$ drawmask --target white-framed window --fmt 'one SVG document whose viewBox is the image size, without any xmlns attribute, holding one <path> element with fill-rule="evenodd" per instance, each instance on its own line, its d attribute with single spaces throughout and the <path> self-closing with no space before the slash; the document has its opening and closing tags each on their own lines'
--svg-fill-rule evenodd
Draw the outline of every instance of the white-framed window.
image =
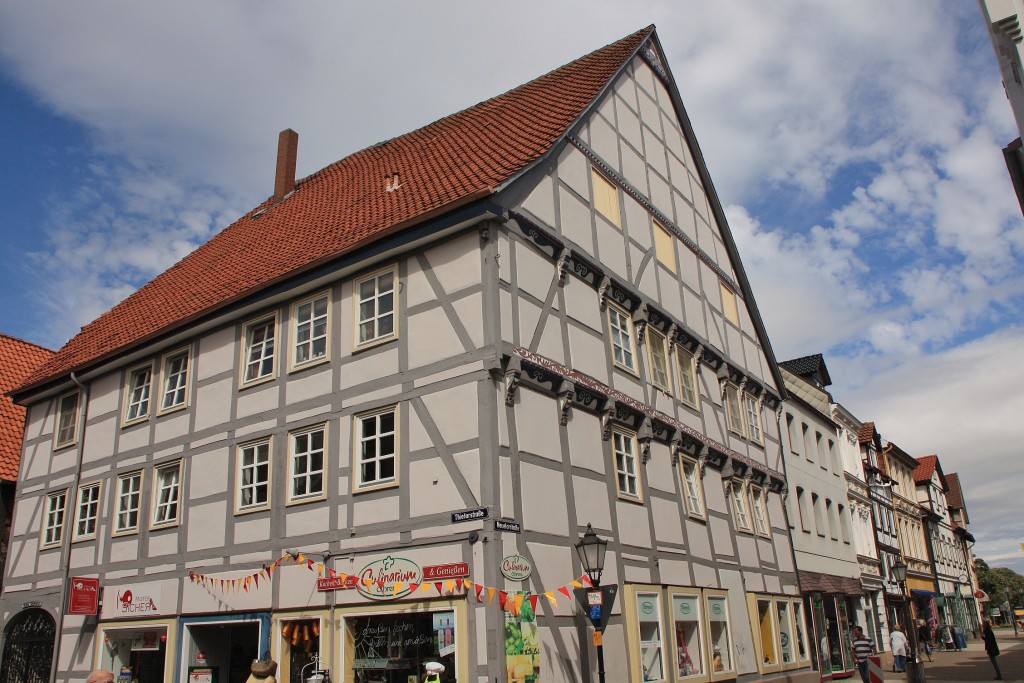
<svg viewBox="0 0 1024 683">
<path fill-rule="evenodd" d="M 704 518 L 706 513 L 704 504 L 703 485 L 698 461 L 683 457 L 681 461 L 682 482 L 685 505 L 688 514 L 695 517 Z"/>
<path fill-rule="evenodd" d="M 159 412 L 166 412 L 186 407 L 188 399 L 188 383 L 190 364 L 190 349 L 184 348 L 170 353 L 164 356 L 161 363 L 162 369 L 159 408 Z"/>
<path fill-rule="evenodd" d="M 660 592 L 637 592 L 636 596 L 637 606 L 637 618 L 639 629 L 639 635 L 640 657 L 644 682 L 661 682 L 667 680 L 664 661 L 662 622 Z"/>
<path fill-rule="evenodd" d="M 243 372 L 242 381 L 243 385 L 254 383 L 271 378 L 275 376 L 275 343 L 277 324 L 277 318 L 276 314 L 246 324 L 244 328 Z"/>
<path fill-rule="evenodd" d="M 153 486 L 154 486 L 153 501 L 153 516 L 152 527 L 170 526 L 178 523 L 180 511 L 180 489 L 182 461 L 181 460 L 159 466 L 155 470 Z"/>
<path fill-rule="evenodd" d="M 329 294 L 325 292 L 295 303 L 292 307 L 293 331 L 294 344 L 292 358 L 292 367 L 297 368 L 324 360 L 329 357 L 329 329 L 330 299 Z"/>
<path fill-rule="evenodd" d="M 320 498 L 325 494 L 324 482 L 325 476 L 326 425 L 321 425 L 316 427 L 290 433 L 290 459 L 288 496 L 289 502 Z"/>
<path fill-rule="evenodd" d="M 752 629 L 755 636 L 755 652 L 759 672 L 763 674 L 781 671 L 798 667 L 809 660 L 802 603 L 801 599 L 783 595 L 747 593 L 747 597 Z"/>
<path fill-rule="evenodd" d="M 617 492 L 620 496 L 636 500 L 641 498 L 638 473 L 636 439 L 635 435 L 618 429 L 612 429 L 612 444 L 615 463 Z"/>
<path fill-rule="evenodd" d="M 50 547 L 59 545 L 63 538 L 66 513 L 68 491 L 66 489 L 48 495 L 46 499 L 46 508 L 43 533 L 42 547 Z"/>
<path fill-rule="evenodd" d="M 607 307 L 609 328 L 609 334 L 612 345 L 614 363 L 619 366 L 635 373 L 637 369 L 634 348 L 633 324 L 632 319 L 626 311 L 613 304 L 609 303 Z"/>
<path fill-rule="evenodd" d="M 76 508 L 76 519 L 73 540 L 81 540 L 94 538 L 97 531 L 101 490 L 99 482 L 79 486 Z"/>
<path fill-rule="evenodd" d="M 684 347 L 676 345 L 676 359 L 680 379 L 679 388 L 679 399 L 684 403 L 694 408 L 699 408 L 699 394 L 696 367 L 696 359 L 693 353 Z"/>
<path fill-rule="evenodd" d="M 354 440 L 355 470 L 355 490 L 364 490 L 398 484 L 398 406 L 391 406 L 387 408 L 355 416 Z"/>
<path fill-rule="evenodd" d="M 129 533 L 137 531 L 139 527 L 139 517 L 141 506 L 141 492 L 143 475 L 141 471 L 138 471 L 119 476 L 117 482 L 117 505 L 115 525 L 115 533 Z"/>
<path fill-rule="evenodd" d="M 738 386 L 730 382 L 725 384 L 725 405 L 729 430 L 741 436 L 746 436 L 744 418 L 741 405 L 741 392 Z"/>
<path fill-rule="evenodd" d="M 647 331 L 650 369 L 650 377 L 652 384 L 667 393 L 672 393 L 669 363 L 669 357 L 667 349 L 667 339 L 661 332 L 649 326 Z"/>
<path fill-rule="evenodd" d="M 745 392 L 743 394 L 743 402 L 745 409 L 747 435 L 750 440 L 761 443 L 763 440 L 761 421 L 760 401 L 754 396 Z"/>
<path fill-rule="evenodd" d="M 730 498 L 735 522 L 738 530 L 750 532 L 752 530 L 749 515 L 747 508 L 747 499 L 744 484 L 738 481 L 733 481 L 729 486 Z"/>
<path fill-rule="evenodd" d="M 621 228 L 621 214 L 618 187 L 609 180 L 604 174 L 592 167 L 592 181 L 594 197 L 594 206 L 597 211 L 617 227 Z"/>
<path fill-rule="evenodd" d="M 675 238 L 666 228 L 656 221 L 654 221 L 654 235 L 655 251 L 658 261 L 673 273 L 677 273 L 677 261 L 675 247 Z"/>
<path fill-rule="evenodd" d="M 722 311 L 725 318 L 736 326 L 739 326 L 739 319 L 738 306 L 735 292 L 723 282 L 720 282 L 720 287 L 722 303 Z"/>
<path fill-rule="evenodd" d="M 153 368 L 151 362 L 129 369 L 127 376 L 125 406 L 125 423 L 127 424 L 147 418 L 150 412 L 150 404 Z"/>
<path fill-rule="evenodd" d="M 757 534 L 767 537 L 771 535 L 766 502 L 766 495 L 764 489 L 758 486 L 751 486 L 750 490 L 751 508 L 755 530 Z"/>
<path fill-rule="evenodd" d="M 57 401 L 57 423 L 55 433 L 55 448 L 61 448 L 77 442 L 77 429 L 78 425 L 80 392 L 75 390 L 61 395 Z"/>
<path fill-rule="evenodd" d="M 270 438 L 238 446 L 237 466 L 238 468 L 237 507 L 239 511 L 246 511 L 256 509 L 262 509 L 268 507 L 270 502 Z"/>
<path fill-rule="evenodd" d="M 396 298 L 397 266 L 392 266 L 386 269 L 356 280 L 354 288 L 356 299 L 355 313 L 356 317 L 356 333 L 355 348 L 360 348 L 396 338 Z"/>
</svg>

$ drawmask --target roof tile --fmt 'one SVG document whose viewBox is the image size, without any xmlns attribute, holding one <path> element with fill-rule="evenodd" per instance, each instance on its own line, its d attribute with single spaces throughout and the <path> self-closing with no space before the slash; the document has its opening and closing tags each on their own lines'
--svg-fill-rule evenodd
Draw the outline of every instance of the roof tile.
<svg viewBox="0 0 1024 683">
<path fill-rule="evenodd" d="M 0 333 L 0 480 L 17 481 L 24 430 L 26 412 L 24 407 L 16 405 L 7 393 L 20 384 L 39 367 L 53 356 L 54 352 L 31 343 Z"/>
</svg>

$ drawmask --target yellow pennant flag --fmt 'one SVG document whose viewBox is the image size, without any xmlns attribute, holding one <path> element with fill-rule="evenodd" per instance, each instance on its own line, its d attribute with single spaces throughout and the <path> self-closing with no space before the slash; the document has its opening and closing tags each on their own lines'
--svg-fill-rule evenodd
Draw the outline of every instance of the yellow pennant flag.
<svg viewBox="0 0 1024 683">
<path fill-rule="evenodd" d="M 456 586 L 456 582 L 453 580 L 449 580 L 445 582 L 449 592 L 453 592 L 454 591 Z"/>
<path fill-rule="evenodd" d="M 402 582 L 396 582 L 393 589 L 393 595 L 396 595 L 404 589 L 405 584 Z"/>
<path fill-rule="evenodd" d="M 520 614 L 525 595 L 520 593 L 515 596 L 514 614 L 518 615 Z"/>
<path fill-rule="evenodd" d="M 488 605 L 492 605 L 496 589 L 492 587 L 487 587 L 488 599 Z"/>
<path fill-rule="evenodd" d="M 554 591 L 544 592 L 545 597 L 547 597 L 552 604 L 557 607 L 557 600 Z"/>
</svg>

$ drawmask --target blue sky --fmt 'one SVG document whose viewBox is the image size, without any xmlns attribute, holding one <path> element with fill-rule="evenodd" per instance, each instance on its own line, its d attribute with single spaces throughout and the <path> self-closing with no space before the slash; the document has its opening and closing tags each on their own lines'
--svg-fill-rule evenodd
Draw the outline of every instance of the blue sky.
<svg viewBox="0 0 1024 683">
<path fill-rule="evenodd" d="M 833 375 L 833 397 L 911 455 L 939 454 L 945 470 L 961 472 L 980 557 L 1024 572 L 1024 518 L 1013 503 L 1024 485 L 1019 450 L 1023 405 L 1024 226 L 999 149 L 1017 136 L 978 5 L 960 0 L 702 1 L 522 0 L 515 8 L 465 0 L 424 4 L 403 0 L 371 6 L 315 0 L 295 6 L 227 0 L 213 4 L 191 0 L 161 5 L 96 0 L 85 5 L 13 0 L 0 4 L 0 121 L 2 232 L 6 247 L 0 260 L 0 331 L 56 349 L 88 322 L 271 194 L 277 133 L 288 126 L 300 132 L 298 175 L 308 175 L 331 162 L 508 89 L 654 22 L 737 241 L 778 359 L 822 352 Z"/>
</svg>

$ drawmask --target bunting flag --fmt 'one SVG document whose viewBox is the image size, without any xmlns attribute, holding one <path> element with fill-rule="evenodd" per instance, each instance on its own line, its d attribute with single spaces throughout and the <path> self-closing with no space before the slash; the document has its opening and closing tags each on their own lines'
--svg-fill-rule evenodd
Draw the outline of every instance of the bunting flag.
<svg viewBox="0 0 1024 683">
<path fill-rule="evenodd" d="M 526 592 L 515 594 L 474 582 L 467 578 L 463 578 L 433 582 L 395 582 L 391 589 L 391 595 L 395 596 L 407 590 L 411 593 L 434 590 L 440 595 L 453 595 L 459 591 L 475 594 L 478 604 L 487 603 L 515 615 L 520 615 L 524 602 L 528 602 L 536 614 L 541 595 L 546 598 L 552 607 L 558 607 L 557 593 L 562 593 L 567 599 L 572 599 L 571 589 L 582 587 L 594 588 L 594 583 L 584 574 L 555 590 L 532 593 Z M 248 575 L 229 579 L 217 578 L 202 574 L 191 569 L 187 570 L 190 583 L 227 593 L 243 591 L 247 593 L 261 588 L 260 579 L 267 583 L 273 580 L 274 574 L 286 560 L 297 565 L 304 565 L 310 571 L 315 571 L 318 577 L 340 578 L 344 585 L 354 581 L 368 588 L 376 587 L 383 594 L 388 586 L 383 580 L 362 579 L 330 568 L 307 557 L 301 553 L 294 555 L 287 551 L 283 556 Z"/>
</svg>

